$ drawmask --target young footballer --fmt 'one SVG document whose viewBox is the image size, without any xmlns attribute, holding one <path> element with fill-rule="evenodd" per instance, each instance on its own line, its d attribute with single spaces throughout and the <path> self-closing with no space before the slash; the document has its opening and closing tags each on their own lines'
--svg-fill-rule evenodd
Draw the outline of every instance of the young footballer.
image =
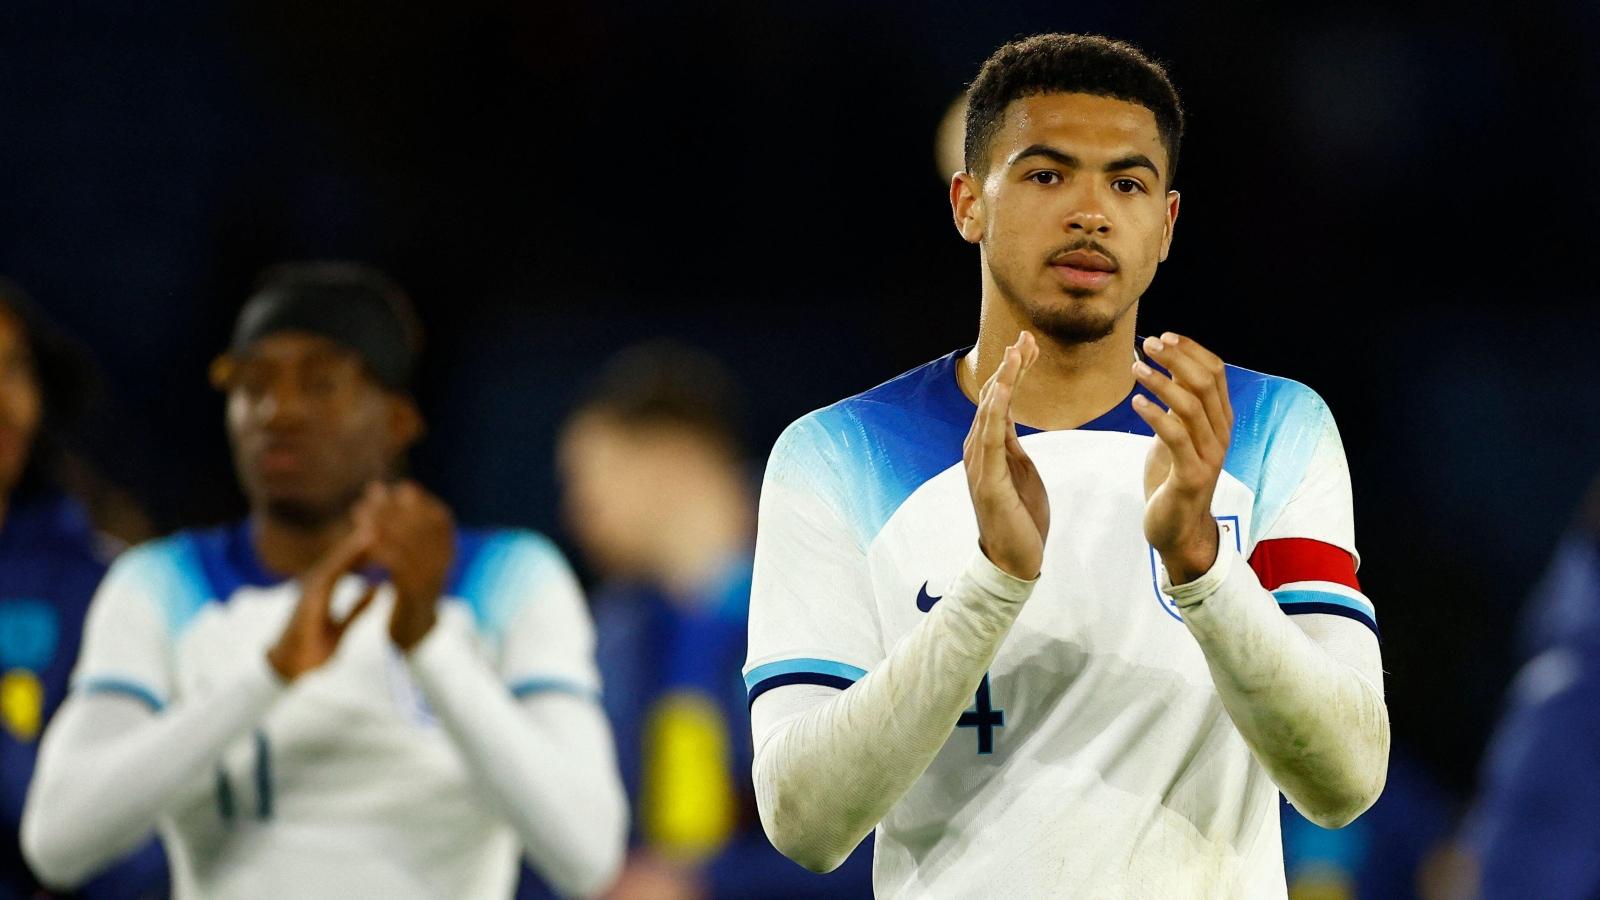
<svg viewBox="0 0 1600 900">
<path fill-rule="evenodd" d="M 227 396 L 227 428 L 251 514 L 233 526 L 181 533 L 131 550 L 115 563 L 93 601 L 71 695 L 47 733 L 23 821 L 23 850 L 46 883 L 70 888 L 159 828 L 171 861 L 178 898 L 510 897 L 522 854 L 563 895 L 594 895 L 616 876 L 625 846 L 626 811 L 594 668 L 592 627 L 578 585 L 555 547 L 531 532 L 459 529 L 444 503 L 400 475 L 404 453 L 421 435 L 422 421 L 408 392 L 417 342 L 405 296 L 378 272 L 345 264 L 303 264 L 272 271 L 239 315 L 231 347 L 212 373 Z"/>
<path fill-rule="evenodd" d="M 766 475 L 759 515 L 746 680 L 752 704 L 757 804 L 774 845 L 807 868 L 826 872 L 876 829 L 875 890 L 880 897 L 1268 897 L 1286 894 L 1277 807 L 1280 789 L 1311 820 L 1332 828 L 1349 822 L 1373 802 L 1384 783 L 1389 734 L 1374 610 L 1357 583 L 1349 479 L 1339 435 L 1324 402 L 1303 384 L 1225 364 L 1190 336 L 1135 336 L 1138 303 L 1170 249 L 1180 201 L 1172 185 L 1184 119 L 1168 75 L 1132 46 L 1092 36 L 1041 35 L 1004 46 L 986 62 L 969 91 L 964 169 L 951 180 L 950 200 L 958 232 L 981 250 L 982 292 L 977 343 L 798 420 L 777 441 Z"/>
</svg>

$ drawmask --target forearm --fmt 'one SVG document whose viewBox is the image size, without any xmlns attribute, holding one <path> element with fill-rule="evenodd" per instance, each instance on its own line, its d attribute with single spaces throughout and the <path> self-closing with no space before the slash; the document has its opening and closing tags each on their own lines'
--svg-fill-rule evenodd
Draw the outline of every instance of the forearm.
<svg viewBox="0 0 1600 900">
<path fill-rule="evenodd" d="M 619 870 L 625 848 L 627 824 L 626 801 L 615 766 L 609 729 L 599 708 L 591 700 L 556 694 L 541 695 L 520 704 L 461 635 L 438 625 L 408 656 L 410 670 L 469 768 L 514 827 L 532 864 L 563 895 L 590 896 L 610 885 Z M 586 810 L 582 817 L 571 814 L 576 809 Z"/>
<path fill-rule="evenodd" d="M 255 727 L 284 689 L 262 660 L 227 686 L 202 700 L 172 705 L 153 717 L 129 708 L 126 698 L 81 693 L 68 699 L 44 739 L 22 822 L 22 847 L 29 862 L 42 879 L 55 887 L 73 888 L 94 875 L 98 869 L 140 844 L 150 833 L 160 815 L 185 787 L 206 776 L 232 742 Z"/>
<path fill-rule="evenodd" d="M 1342 827 L 1375 802 L 1385 781 L 1390 740 L 1388 715 L 1382 692 L 1381 659 L 1371 638 L 1333 654 L 1281 611 L 1271 593 L 1263 589 L 1248 565 L 1224 546 L 1214 567 L 1192 583 L 1163 587 L 1180 608 L 1185 624 L 1200 645 L 1224 707 L 1248 745 L 1274 781 L 1304 815 L 1323 827 Z"/>
<path fill-rule="evenodd" d="M 837 867 L 920 777 L 948 739 L 1034 585 L 1009 577 L 978 554 L 930 613 L 873 671 L 841 693 L 772 726 L 758 726 L 754 779 L 761 820 L 774 846 L 811 871 L 825 872 Z"/>
</svg>

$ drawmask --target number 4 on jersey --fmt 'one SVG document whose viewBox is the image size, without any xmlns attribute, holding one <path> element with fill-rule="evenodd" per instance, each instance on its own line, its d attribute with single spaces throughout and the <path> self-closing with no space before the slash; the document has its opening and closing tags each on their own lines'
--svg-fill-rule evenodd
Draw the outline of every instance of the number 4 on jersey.
<svg viewBox="0 0 1600 900">
<path fill-rule="evenodd" d="M 992 707 L 990 678 L 987 672 L 976 691 L 974 708 L 962 714 L 957 723 L 958 728 L 976 728 L 978 748 L 978 755 L 987 755 L 993 752 L 995 729 L 1004 727 L 1004 710 Z"/>
</svg>

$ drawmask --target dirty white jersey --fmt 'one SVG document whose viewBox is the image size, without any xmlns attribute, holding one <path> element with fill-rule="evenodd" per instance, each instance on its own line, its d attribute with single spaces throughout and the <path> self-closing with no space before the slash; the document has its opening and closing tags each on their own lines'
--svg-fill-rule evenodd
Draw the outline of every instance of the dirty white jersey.
<svg viewBox="0 0 1600 900">
<path fill-rule="evenodd" d="M 517 834 L 468 771 L 466 762 L 437 721 L 387 632 L 393 590 L 385 584 L 369 610 L 353 623 L 329 663 L 303 677 L 271 707 L 254 733 L 235 742 L 214 771 L 202 773 L 162 817 L 159 825 L 178 897 L 506 897 L 515 889 L 520 854 Z M 247 523 L 235 527 L 185 532 L 135 548 L 116 561 L 92 603 L 73 690 L 121 693 L 156 709 L 216 695 L 264 657 L 300 598 L 299 586 L 265 572 L 255 556 Z M 457 535 L 456 559 L 435 627 L 468 632 L 476 649 L 516 697 L 553 689 L 598 698 L 592 627 L 580 588 L 555 545 L 530 532 L 460 530 Z M 337 615 L 360 595 L 359 580 L 348 575 L 333 599 Z"/>
<path fill-rule="evenodd" d="M 1053 516 L 1040 579 L 952 735 L 928 769 L 876 827 L 875 889 L 879 898 L 1188 897 L 1248 898 L 1285 896 L 1278 790 L 1245 744 L 1220 702 L 1199 646 L 1158 586 L 1158 556 L 1143 538 L 1143 467 L 1154 436 L 1133 410 L 1130 397 L 1079 429 L 1059 431 L 1017 430 L 1047 489 Z M 786 684 L 821 685 L 844 690 L 874 668 L 936 602 L 972 556 L 978 532 L 960 457 L 976 409 L 956 385 L 958 351 L 794 422 L 773 449 L 762 493 L 745 677 L 752 704 Z M 1358 587 L 1348 469 L 1337 429 L 1322 399 L 1297 382 L 1229 366 L 1227 379 L 1237 423 L 1213 504 L 1227 551 L 1245 557 L 1286 615 L 1340 616 L 1376 631 L 1374 608 Z"/>
</svg>

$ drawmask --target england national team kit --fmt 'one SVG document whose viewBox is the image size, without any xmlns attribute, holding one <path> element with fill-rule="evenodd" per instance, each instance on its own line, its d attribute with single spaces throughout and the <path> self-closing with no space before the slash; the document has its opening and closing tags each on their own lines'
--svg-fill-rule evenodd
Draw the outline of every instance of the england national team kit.
<svg viewBox="0 0 1600 900">
<path fill-rule="evenodd" d="M 1017 430 L 1048 491 L 1052 520 L 1039 581 L 972 700 L 933 763 L 876 827 L 875 889 L 879 898 L 1095 896 L 1118 897 L 1268 897 L 1285 895 L 1277 788 L 1254 758 L 1221 704 L 1201 649 L 1159 587 L 1160 559 L 1143 538 L 1143 468 L 1154 437 L 1133 409 L 1129 398 L 1076 430 Z M 784 690 L 846 689 L 873 669 L 933 606 L 976 551 L 977 529 L 961 451 L 976 409 L 957 386 L 958 351 L 794 422 L 773 449 L 761 501 L 746 680 L 752 703 L 783 702 Z M 1325 403 L 1301 383 L 1230 366 L 1226 376 L 1237 423 L 1213 503 L 1225 553 L 1240 554 L 1289 616 L 1337 616 L 1376 630 L 1374 609 L 1357 585 L 1349 477 L 1338 433 Z"/>
<path fill-rule="evenodd" d="M 234 742 L 214 772 L 200 773 L 160 822 L 179 897 L 509 897 L 517 875 L 518 837 L 444 732 L 386 632 L 393 592 L 386 586 L 341 642 L 329 664 L 300 678 L 270 709 L 253 733 Z M 184 534 L 131 550 L 116 563 L 94 600 L 73 688 L 78 691 L 122 693 L 160 710 L 169 705 L 203 701 L 219 692 L 270 677 L 262 660 L 299 600 L 298 585 L 267 574 L 256 561 L 247 525 Z M 436 626 L 462 635 L 516 697 L 550 690 L 597 696 L 592 629 L 578 584 L 554 545 L 529 532 L 458 532 L 456 560 Z M 347 576 L 334 597 L 335 613 L 352 605 L 361 589 L 356 577 Z"/>
</svg>

